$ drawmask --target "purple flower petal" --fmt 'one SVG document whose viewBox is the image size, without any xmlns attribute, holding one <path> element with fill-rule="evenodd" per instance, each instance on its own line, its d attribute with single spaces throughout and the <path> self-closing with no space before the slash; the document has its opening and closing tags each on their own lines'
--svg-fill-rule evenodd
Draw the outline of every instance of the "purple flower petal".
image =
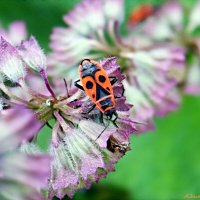
<svg viewBox="0 0 200 200">
<path fill-rule="evenodd" d="M 16 21 L 12 23 L 11 23 L 9 27 L 8 35 L 8 39 L 11 43 L 15 45 L 20 44 L 20 42 L 26 38 L 27 34 L 26 27 L 23 21 Z"/>
<path fill-rule="evenodd" d="M 102 14 L 103 4 L 101 1 L 96 0 L 90 1 L 92 0 L 84 0 L 78 5 L 68 14 L 64 16 L 64 21 L 74 29 L 78 32 L 82 34 L 86 34 L 90 35 L 90 30 L 94 31 L 99 28 L 103 27 L 105 23 L 105 18 L 103 12 Z M 85 14 L 86 12 L 87 14 L 87 15 Z M 81 30 L 80 28 L 81 26 Z"/>
<path fill-rule="evenodd" d="M 157 116 L 165 116 L 166 114 L 175 110 L 179 107 L 180 103 L 180 98 L 179 93 L 175 90 L 173 90 L 169 92 L 167 96 L 162 102 L 163 103 L 159 104 L 155 111 Z"/>
<path fill-rule="evenodd" d="M 50 158 L 49 156 L 40 154 L 36 155 L 27 155 L 17 152 L 9 153 L 5 156 L 1 156 L 0 161 L 1 161 L 0 168 L 3 172 L 3 177 L 4 179 L 8 179 L 22 183 L 30 186 L 34 188 L 43 188 L 47 187 L 48 181 L 47 179 L 50 173 L 50 168 L 48 167 L 50 164 Z"/>
<path fill-rule="evenodd" d="M 36 135 L 43 125 L 41 122 L 39 122 L 33 112 L 25 107 L 23 106 L 17 105 L 7 110 L 3 110 L 0 115 L 0 125 L 2 132 L 0 136 L 0 144 L 1 142 L 0 148 L 0 152 L 2 152 L 6 151 L 10 149 L 13 149 L 20 145 L 22 142 L 30 139 Z"/>
<path fill-rule="evenodd" d="M 52 165 L 52 170 L 51 177 L 50 186 L 54 191 L 51 196 L 55 195 L 60 198 L 63 198 L 66 193 L 71 198 L 75 191 L 80 189 L 84 187 L 89 188 L 92 182 L 96 181 L 100 179 L 102 175 L 98 174 L 100 169 L 104 172 L 104 176 L 110 171 L 114 170 L 114 165 L 118 159 L 118 156 L 110 152 L 105 148 L 100 147 L 99 144 L 105 146 L 106 140 L 102 141 L 102 137 L 98 142 L 98 140 L 95 142 L 94 138 L 98 137 L 94 133 L 99 134 L 98 128 L 102 130 L 105 128 L 93 123 L 89 122 L 81 122 L 80 127 L 82 129 L 77 129 L 69 130 L 65 137 L 63 141 L 57 148 L 52 146 L 51 149 L 51 154 L 54 158 Z M 105 135 L 107 135 L 106 132 L 105 130 Z"/>
<path fill-rule="evenodd" d="M 36 70 L 37 71 L 41 71 L 42 69 L 46 69 L 46 58 L 41 48 L 36 40 L 32 35 L 28 41 L 23 41 L 21 45 L 18 48 L 19 53 L 27 65 L 32 68 Z"/>
<path fill-rule="evenodd" d="M 1 199 L 18 200 L 45 200 L 38 191 L 33 188 L 32 188 L 27 185 L 21 184 L 14 181 L 5 179 L 1 179 L 0 182 L 0 186 L 1 190 L 0 193 L 0 197 Z"/>
<path fill-rule="evenodd" d="M 17 49 L 8 42 L 5 39 L 1 38 L 0 45 L 0 72 L 1 72 L 9 79 L 14 82 L 18 82 L 20 79 L 24 79 L 26 73 L 21 59 L 18 53 Z"/>
<path fill-rule="evenodd" d="M 25 39 L 27 34 L 26 27 L 23 21 L 16 21 L 12 23 L 11 23 L 8 29 L 8 31 L 7 31 L 2 28 L 0 28 L 0 36 L 4 38 L 11 43 L 11 44 L 16 45 L 20 44 L 21 41 Z"/>
</svg>

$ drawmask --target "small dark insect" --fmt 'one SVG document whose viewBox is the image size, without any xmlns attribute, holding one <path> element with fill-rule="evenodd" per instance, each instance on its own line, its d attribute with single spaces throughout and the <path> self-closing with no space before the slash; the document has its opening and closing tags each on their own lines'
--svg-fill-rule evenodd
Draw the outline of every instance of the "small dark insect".
<svg viewBox="0 0 200 200">
<path fill-rule="evenodd" d="M 130 151 L 130 146 L 129 146 L 130 144 L 126 142 L 119 142 L 114 136 L 110 136 L 110 137 L 107 142 L 107 149 L 114 153 L 117 152 L 121 152 L 119 153 L 125 154 L 129 149 Z"/>
</svg>

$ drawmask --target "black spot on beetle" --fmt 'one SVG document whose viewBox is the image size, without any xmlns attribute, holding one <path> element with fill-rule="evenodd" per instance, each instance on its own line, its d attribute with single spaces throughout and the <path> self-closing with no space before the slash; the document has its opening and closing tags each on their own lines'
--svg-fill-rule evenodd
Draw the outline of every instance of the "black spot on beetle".
<svg viewBox="0 0 200 200">
<path fill-rule="evenodd" d="M 93 83 L 91 81 L 87 81 L 86 86 L 87 89 L 92 89 L 93 87 Z"/>
<path fill-rule="evenodd" d="M 106 79 L 105 76 L 101 75 L 99 77 L 99 81 L 102 83 L 104 83 Z"/>
</svg>

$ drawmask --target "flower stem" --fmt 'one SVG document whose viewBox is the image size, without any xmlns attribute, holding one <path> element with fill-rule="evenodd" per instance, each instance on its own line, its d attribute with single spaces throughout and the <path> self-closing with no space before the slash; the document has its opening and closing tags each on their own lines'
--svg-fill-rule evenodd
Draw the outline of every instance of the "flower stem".
<svg viewBox="0 0 200 200">
<path fill-rule="evenodd" d="M 113 21 L 111 20 L 108 24 L 108 31 L 109 35 L 116 46 L 117 47 L 120 49 L 123 49 L 124 47 L 124 45 L 123 45 L 120 37 L 118 31 L 118 23 L 117 21 Z"/>
<path fill-rule="evenodd" d="M 103 29 L 98 29 L 97 32 L 98 39 L 96 40 L 100 41 L 101 45 L 102 44 L 107 48 L 109 48 L 109 44 L 107 42 L 105 38 Z"/>
<path fill-rule="evenodd" d="M 50 93 L 52 97 L 56 100 L 57 100 L 56 96 L 54 92 L 50 86 L 46 73 L 46 72 L 43 68 L 40 72 L 41 75 L 45 83 L 46 87 Z"/>
</svg>

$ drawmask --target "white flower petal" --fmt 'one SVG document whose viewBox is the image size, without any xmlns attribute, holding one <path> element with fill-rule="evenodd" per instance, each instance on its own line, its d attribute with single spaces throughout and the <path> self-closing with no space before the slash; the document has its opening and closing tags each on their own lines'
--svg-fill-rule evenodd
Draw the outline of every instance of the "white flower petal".
<svg viewBox="0 0 200 200">
<path fill-rule="evenodd" d="M 200 19 L 199 15 L 200 11 L 200 0 L 198 0 L 194 6 L 194 7 L 190 12 L 188 25 L 187 30 L 189 32 L 191 32 L 196 28 L 200 26 Z"/>
</svg>

